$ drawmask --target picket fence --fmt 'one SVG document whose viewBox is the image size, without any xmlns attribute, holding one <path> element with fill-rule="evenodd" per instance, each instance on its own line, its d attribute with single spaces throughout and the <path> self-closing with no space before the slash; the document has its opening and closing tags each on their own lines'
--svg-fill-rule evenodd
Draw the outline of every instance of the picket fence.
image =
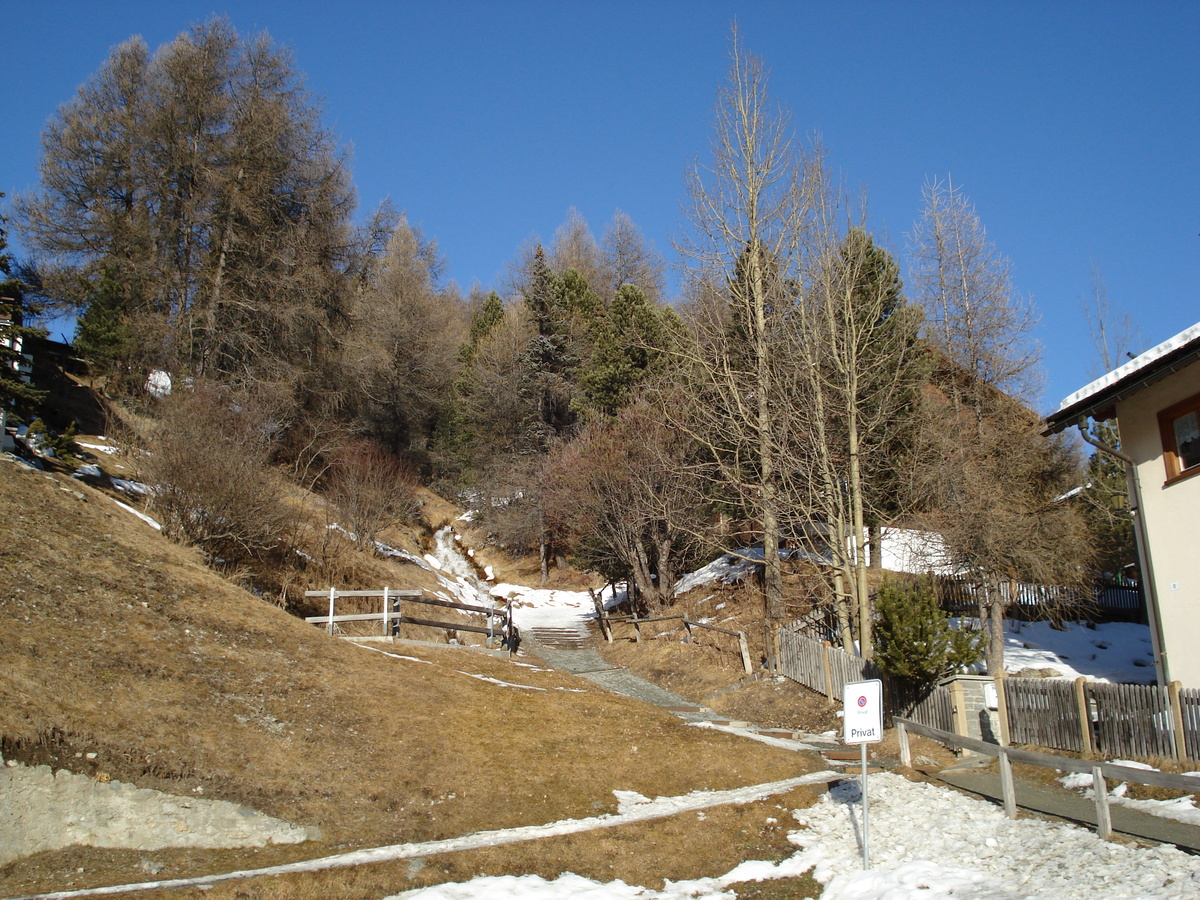
<svg viewBox="0 0 1200 900">
<path fill-rule="evenodd" d="M 1182 689 L 1177 681 L 1166 687 L 1044 679 L 1002 678 L 997 686 L 1001 732 L 1010 742 L 1109 757 L 1160 758 L 1200 761 L 1200 689 Z M 796 625 L 779 629 L 780 673 L 834 700 L 840 701 L 845 683 L 879 677 L 883 682 L 887 716 L 901 716 L 942 731 L 955 731 L 953 692 L 944 684 L 923 696 L 909 694 L 879 672 L 875 664 L 808 636 Z"/>
<path fill-rule="evenodd" d="M 888 716 L 901 715 L 931 727 L 949 731 L 953 731 L 953 704 L 950 689 L 940 685 L 927 692 L 913 692 L 883 674 L 873 662 L 850 654 L 825 642 L 818 641 L 802 634 L 800 625 L 782 627 L 779 632 L 779 657 L 781 674 L 831 699 L 840 701 L 846 683 L 878 678 L 883 682 L 885 710 Z"/>
<path fill-rule="evenodd" d="M 1081 678 L 1072 683 L 1045 679 L 1005 678 L 1003 688 L 1007 708 L 1010 738 L 1013 742 L 1073 751 L 1085 754 L 1096 753 L 1111 757 L 1162 758 L 1200 760 L 1200 689 L 1182 689 L 1177 681 L 1167 686 L 1094 683 Z"/>
<path fill-rule="evenodd" d="M 1138 587 L 1126 584 L 1099 583 L 1091 587 L 1043 585 L 1039 584 L 1001 582 L 990 588 L 998 592 L 1008 618 L 1032 620 L 1043 619 L 1063 619 L 1099 621 L 1141 621 L 1144 615 L 1142 597 Z M 977 614 L 980 592 L 985 588 L 966 576 L 934 576 L 932 584 L 940 607 L 947 613 L 970 616 Z"/>
</svg>

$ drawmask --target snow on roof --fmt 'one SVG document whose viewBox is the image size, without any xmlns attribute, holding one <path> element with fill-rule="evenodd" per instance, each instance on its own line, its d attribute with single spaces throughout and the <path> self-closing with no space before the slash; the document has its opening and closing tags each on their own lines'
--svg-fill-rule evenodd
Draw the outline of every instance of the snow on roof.
<svg viewBox="0 0 1200 900">
<path fill-rule="evenodd" d="M 1194 343 L 1200 342 L 1200 321 L 1192 326 L 1099 378 L 1065 398 L 1060 404 L 1058 411 L 1048 418 L 1056 422 L 1064 411 L 1088 405 L 1089 401 L 1116 400 L 1114 388 L 1126 382 L 1137 381 L 1136 376 L 1142 374 L 1148 377 L 1153 374 L 1157 363 Z M 1105 397 L 1109 392 L 1115 395 L 1110 398 Z"/>
</svg>

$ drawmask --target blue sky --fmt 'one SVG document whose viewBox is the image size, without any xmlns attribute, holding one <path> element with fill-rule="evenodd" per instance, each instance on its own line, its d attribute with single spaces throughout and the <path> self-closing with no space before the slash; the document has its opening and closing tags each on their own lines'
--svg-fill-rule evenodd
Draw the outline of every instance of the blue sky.
<svg viewBox="0 0 1200 900">
<path fill-rule="evenodd" d="M 974 203 L 995 244 L 1012 260 L 1015 285 L 1038 309 L 1046 372 L 1043 412 L 1100 373 L 1082 309 L 1096 262 L 1115 308 L 1132 316 L 1145 349 L 1200 321 L 1200 3 L 1128 3 L 638 2 L 572 3 L 390 2 L 39 2 L 0 0 L 0 20 L 10 40 L 0 95 L 4 132 L 0 188 L 10 196 L 35 185 L 40 131 L 48 117 L 100 66 L 110 47 L 137 33 L 154 49 L 193 23 L 224 13 L 242 34 L 264 29 L 291 49 L 313 92 L 323 97 L 326 121 L 353 150 L 353 171 L 362 211 L 389 197 L 439 245 L 459 286 L 496 285 L 507 263 L 532 236 L 549 241 L 573 205 L 600 235 L 617 208 L 629 214 L 670 261 L 686 162 L 705 151 L 717 88 L 726 73 L 729 25 L 736 18 L 745 46 L 767 60 L 774 97 L 791 108 L 797 130 L 820 138 L 848 185 L 868 191 L 871 229 L 901 260 L 927 178 L 952 176 Z"/>
</svg>

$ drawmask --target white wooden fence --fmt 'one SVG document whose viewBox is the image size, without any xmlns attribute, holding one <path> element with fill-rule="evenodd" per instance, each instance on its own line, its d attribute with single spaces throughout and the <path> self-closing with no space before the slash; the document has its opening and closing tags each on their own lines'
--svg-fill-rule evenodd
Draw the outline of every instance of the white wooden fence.
<svg viewBox="0 0 1200 900">
<path fill-rule="evenodd" d="M 427 597 L 419 590 L 399 590 L 386 587 L 381 590 L 338 590 L 332 587 L 327 590 L 310 590 L 305 592 L 305 598 L 329 598 L 328 615 L 304 617 L 306 622 L 326 626 L 329 634 L 333 635 L 338 623 L 379 621 L 381 625 L 381 637 L 388 638 L 396 636 L 402 623 L 487 635 L 489 647 L 496 637 L 500 637 L 505 647 L 514 651 L 520 638 L 511 615 L 511 600 L 502 608 L 487 607 Z M 448 622 L 415 617 L 402 611 L 402 602 L 452 609 L 485 616 L 487 621 L 486 627 L 458 622 Z M 336 614 L 337 600 L 351 598 L 380 599 L 379 612 L 342 614 Z M 364 636 L 350 636 L 362 640 Z"/>
</svg>

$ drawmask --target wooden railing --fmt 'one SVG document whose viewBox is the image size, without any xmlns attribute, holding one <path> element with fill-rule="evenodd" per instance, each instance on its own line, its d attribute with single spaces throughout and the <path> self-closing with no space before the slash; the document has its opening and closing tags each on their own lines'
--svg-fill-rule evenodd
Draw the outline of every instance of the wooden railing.
<svg viewBox="0 0 1200 900">
<path fill-rule="evenodd" d="M 465 604 L 424 596 L 420 590 L 399 590 L 386 587 L 381 590 L 311 590 L 304 592 L 307 598 L 329 598 L 329 611 L 327 615 L 305 617 L 306 622 L 326 626 L 329 634 L 334 634 L 337 623 L 380 621 L 383 637 L 395 637 L 403 623 L 486 635 L 490 645 L 496 637 L 501 638 L 502 646 L 514 652 L 519 642 L 519 633 L 512 620 L 511 600 L 502 608 Z M 448 622 L 416 617 L 402 613 L 402 602 L 445 608 L 486 616 L 487 627 L 457 622 Z M 382 601 L 380 611 L 368 613 L 336 614 L 337 600 L 350 598 L 378 599 Z"/>
<path fill-rule="evenodd" d="M 744 632 L 720 628 L 707 623 L 691 620 L 681 614 L 677 614 L 652 617 L 638 617 L 634 615 L 611 616 L 603 607 L 601 602 L 594 592 L 589 590 L 596 611 L 596 615 L 602 634 L 607 642 L 612 642 L 612 623 L 621 622 L 633 625 L 636 643 L 642 641 L 641 626 L 655 622 L 680 620 L 685 628 L 685 641 L 690 644 L 694 643 L 692 632 L 693 628 L 704 629 L 731 636 L 737 639 L 743 667 L 746 674 L 753 674 L 753 667 L 746 638 Z"/>
<path fill-rule="evenodd" d="M 1069 772 L 1088 773 L 1092 775 L 1099 836 L 1104 839 L 1111 837 L 1112 828 L 1106 779 L 1155 786 L 1192 793 L 1200 793 L 1200 778 L 1193 775 L 1177 775 L 1116 764 L 1040 753 L 997 745 L 929 726 L 897 716 L 894 720 L 898 733 L 902 766 L 911 767 L 912 761 L 908 737 L 909 732 L 925 736 L 944 744 L 995 757 L 999 760 L 1003 804 L 1008 818 L 1017 818 L 1016 792 L 1011 765 L 1015 762 Z"/>
</svg>

